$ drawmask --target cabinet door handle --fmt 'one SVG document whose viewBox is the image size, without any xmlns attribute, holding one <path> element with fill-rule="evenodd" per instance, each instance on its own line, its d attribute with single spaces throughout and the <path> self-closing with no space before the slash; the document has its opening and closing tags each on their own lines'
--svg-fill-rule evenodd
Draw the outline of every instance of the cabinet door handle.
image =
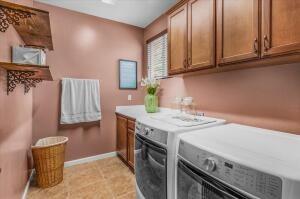
<svg viewBox="0 0 300 199">
<path fill-rule="evenodd" d="M 191 65 L 192 65 L 192 61 L 190 56 L 188 59 L 188 64 Z"/>
<path fill-rule="evenodd" d="M 254 53 L 257 54 L 258 54 L 258 40 L 256 37 L 253 44 Z"/>
<path fill-rule="evenodd" d="M 185 58 L 183 62 L 184 68 L 188 67 L 187 66 L 187 60 Z"/>
<path fill-rule="evenodd" d="M 264 51 L 267 52 L 268 51 L 270 47 L 269 42 L 267 35 L 265 35 L 264 38 Z"/>
</svg>

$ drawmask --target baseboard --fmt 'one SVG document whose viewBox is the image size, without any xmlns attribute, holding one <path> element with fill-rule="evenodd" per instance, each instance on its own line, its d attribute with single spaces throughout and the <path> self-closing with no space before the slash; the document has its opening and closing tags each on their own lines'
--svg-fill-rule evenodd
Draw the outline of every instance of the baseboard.
<svg viewBox="0 0 300 199">
<path fill-rule="evenodd" d="M 107 158 L 112 157 L 114 157 L 118 154 L 115 152 L 109 152 L 111 153 L 99 154 L 101 155 L 92 156 L 80 159 L 72 160 L 73 161 L 68 161 L 64 163 L 64 167 L 68 167 L 76 165 L 90 162 L 98 160 Z"/>
<path fill-rule="evenodd" d="M 30 182 L 32 181 L 34 173 L 34 169 L 33 168 L 30 174 L 29 178 L 26 184 L 23 194 L 21 199 L 26 199 L 27 194 L 30 186 Z"/>
</svg>

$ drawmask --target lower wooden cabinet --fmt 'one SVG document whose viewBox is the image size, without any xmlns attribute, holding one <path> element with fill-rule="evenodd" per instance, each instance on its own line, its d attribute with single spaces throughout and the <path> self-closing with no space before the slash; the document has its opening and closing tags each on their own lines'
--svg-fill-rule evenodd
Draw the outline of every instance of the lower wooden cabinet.
<svg viewBox="0 0 300 199">
<path fill-rule="evenodd" d="M 117 116 L 117 150 L 118 155 L 122 157 L 126 162 L 127 160 L 127 118 L 121 116 Z"/>
<path fill-rule="evenodd" d="M 128 161 L 129 167 L 130 165 L 133 169 L 134 167 L 134 146 L 135 136 L 135 132 L 133 130 L 129 129 L 128 130 L 127 136 L 128 140 Z"/>
<path fill-rule="evenodd" d="M 135 130 L 135 120 L 119 114 L 116 114 L 117 122 L 117 147 L 116 145 L 118 157 L 120 157 L 127 166 L 133 171 L 134 171 L 134 150 Z"/>
</svg>

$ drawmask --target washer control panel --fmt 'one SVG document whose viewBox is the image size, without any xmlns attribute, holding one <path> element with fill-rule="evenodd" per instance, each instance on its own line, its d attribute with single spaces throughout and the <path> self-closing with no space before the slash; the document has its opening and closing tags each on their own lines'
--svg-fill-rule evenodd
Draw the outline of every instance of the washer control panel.
<svg viewBox="0 0 300 199">
<path fill-rule="evenodd" d="M 237 188 L 257 197 L 263 199 L 282 199 L 282 181 L 279 177 L 262 172 L 237 163 L 226 159 L 217 155 L 211 153 L 184 142 L 181 139 L 178 153 L 180 157 L 190 162 L 198 168 L 220 180 L 230 185 L 234 188 Z"/>
<path fill-rule="evenodd" d="M 150 140 L 154 141 L 160 144 L 167 145 L 168 132 L 160 130 L 143 124 L 138 122 L 136 122 L 135 132 L 149 139 Z"/>
</svg>

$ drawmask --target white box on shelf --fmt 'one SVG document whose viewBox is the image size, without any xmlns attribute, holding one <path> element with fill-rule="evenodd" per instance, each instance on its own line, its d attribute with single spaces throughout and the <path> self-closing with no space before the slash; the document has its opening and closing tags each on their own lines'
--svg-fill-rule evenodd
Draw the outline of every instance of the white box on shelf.
<svg viewBox="0 0 300 199">
<path fill-rule="evenodd" d="M 40 65 L 46 65 L 46 55 L 44 51 L 45 50 L 34 48 L 25 47 L 15 46 L 16 47 L 12 47 L 12 62 L 15 63 L 23 64 Z"/>
</svg>

